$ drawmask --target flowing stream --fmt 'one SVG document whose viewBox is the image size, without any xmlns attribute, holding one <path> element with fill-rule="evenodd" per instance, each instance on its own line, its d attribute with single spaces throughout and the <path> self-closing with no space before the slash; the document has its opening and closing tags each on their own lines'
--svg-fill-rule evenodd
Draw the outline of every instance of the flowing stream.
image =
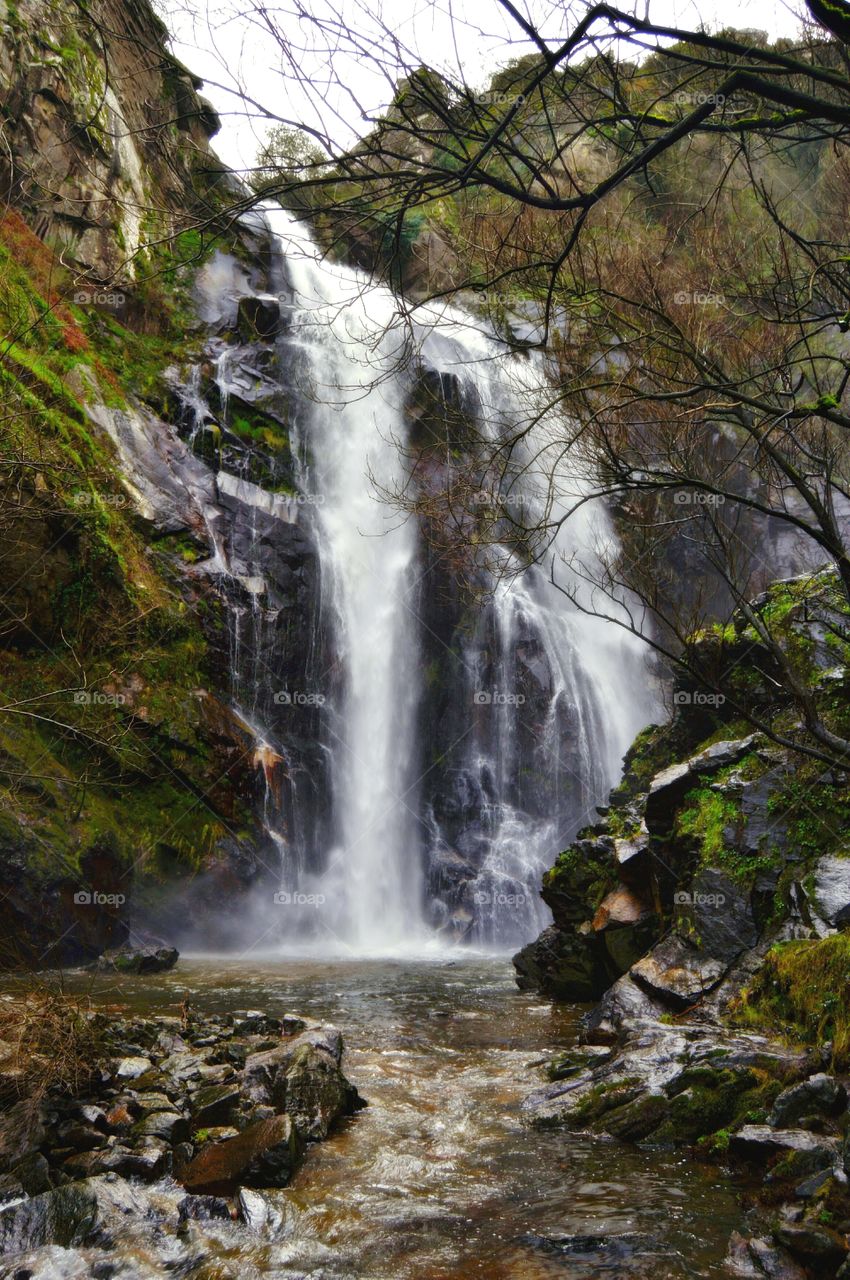
<svg viewBox="0 0 850 1280">
<path fill-rule="evenodd" d="M 176 1012 L 185 998 L 197 1009 L 262 1008 L 275 1015 L 296 1012 L 342 1026 L 346 1039 L 345 1070 L 370 1104 L 311 1152 L 291 1186 L 271 1194 L 283 1214 L 282 1234 L 274 1243 L 260 1243 L 230 1224 L 209 1224 L 218 1237 L 214 1263 L 247 1280 L 273 1275 L 281 1280 L 481 1280 L 688 1280 L 720 1277 L 729 1233 L 740 1224 L 740 1209 L 726 1180 L 678 1152 L 638 1148 L 566 1132 L 529 1130 L 520 1123 L 521 1098 L 541 1082 L 534 1064 L 575 1042 L 577 1014 L 516 990 L 506 961 L 467 954 L 458 959 L 423 962 L 379 960 L 358 962 L 182 960 L 177 970 L 156 977 L 97 982 L 96 999 L 140 1012 Z"/>
</svg>

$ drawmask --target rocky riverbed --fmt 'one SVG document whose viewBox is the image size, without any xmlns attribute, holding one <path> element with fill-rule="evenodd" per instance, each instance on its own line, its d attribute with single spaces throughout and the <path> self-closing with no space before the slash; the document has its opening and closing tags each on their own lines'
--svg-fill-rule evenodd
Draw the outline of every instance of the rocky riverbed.
<svg viewBox="0 0 850 1280">
<path fill-rule="evenodd" d="M 338 1029 L 293 1016 L 273 1017 L 258 1009 L 200 1016 L 184 1006 L 180 1015 L 115 1019 L 102 1011 L 83 1012 L 93 1044 L 102 1047 L 103 1061 L 93 1064 L 85 1089 L 49 1088 L 41 1098 L 25 1096 L 7 1106 L 3 1117 L 0 1190 L 0 1250 L 13 1259 L 0 1269 L 3 1278 L 166 1275 L 174 1267 L 197 1278 L 222 1274 L 205 1263 L 221 1254 L 220 1224 L 237 1223 L 255 1238 L 271 1237 L 282 1217 L 263 1190 L 287 1185 L 311 1145 L 326 1138 L 335 1121 L 366 1105 L 342 1071 L 343 1041 Z M 1 1082 L 7 1103 L 19 1092 L 28 1067 L 18 1059 L 9 1060 Z"/>
</svg>

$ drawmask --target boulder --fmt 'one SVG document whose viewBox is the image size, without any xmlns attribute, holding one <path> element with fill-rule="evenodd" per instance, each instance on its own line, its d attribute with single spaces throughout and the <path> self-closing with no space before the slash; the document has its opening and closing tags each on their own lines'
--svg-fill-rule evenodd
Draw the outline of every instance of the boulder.
<svg viewBox="0 0 850 1280">
<path fill-rule="evenodd" d="M 804 1117 L 818 1115 L 831 1115 L 841 1110 L 848 1100 L 845 1087 L 832 1076 L 820 1073 L 783 1091 L 775 1101 L 767 1123 L 776 1128 L 787 1128 Z"/>
<path fill-rule="evenodd" d="M 805 1271 L 785 1253 L 767 1240 L 760 1237 L 746 1238 L 733 1231 L 724 1268 L 729 1274 L 742 1280 L 807 1280 Z"/>
<path fill-rule="evenodd" d="M 115 972 L 133 974 L 147 974 L 168 971 L 175 966 L 179 957 L 177 948 L 162 946 L 133 948 L 125 947 L 116 950 L 106 951 L 99 957 L 94 966 L 98 972 Z"/>
<path fill-rule="evenodd" d="M 611 975 L 606 970 L 598 940 L 592 937 L 588 940 L 584 935 L 564 932 L 553 925 L 543 931 L 537 939 L 526 946 L 513 957 L 519 988 L 526 990 L 538 989 L 559 999 L 584 1002 L 599 998 L 609 985 Z"/>
<path fill-rule="evenodd" d="M 137 1222 L 148 1214 L 149 1205 L 142 1191 L 112 1174 L 69 1183 L 0 1211 L 0 1252 L 16 1253 L 50 1244 L 70 1246 L 86 1243 L 110 1244 L 119 1237 L 125 1222 Z"/>
<path fill-rule="evenodd" d="M 285 1186 L 297 1164 L 301 1145 L 295 1126 L 289 1116 L 279 1115 L 252 1123 L 236 1137 L 208 1145 L 176 1175 L 190 1193 L 229 1194 L 241 1182 L 251 1186 Z"/>
<path fill-rule="evenodd" d="M 850 926 L 850 857 L 845 858 L 833 855 L 827 855 L 819 860 L 815 869 L 812 908 L 815 914 L 830 928 L 845 928 Z"/>
<path fill-rule="evenodd" d="M 675 934 L 671 934 L 655 946 L 650 953 L 633 965 L 629 972 L 634 981 L 653 997 L 677 1009 L 684 1009 L 694 1004 L 716 987 L 725 974 L 728 965 L 690 944 Z"/>
<path fill-rule="evenodd" d="M 286 1073 L 284 1091 L 286 1113 L 291 1117 L 300 1139 L 324 1139 L 336 1119 L 350 1114 L 364 1105 L 356 1090 L 342 1073 L 331 1055 L 312 1044 L 302 1044 L 296 1052 Z"/>
<path fill-rule="evenodd" d="M 752 1162 L 766 1162 L 778 1154 L 786 1156 L 799 1152 L 810 1153 L 822 1168 L 832 1167 L 836 1163 L 839 1152 L 838 1140 L 799 1129 L 780 1129 L 765 1125 L 750 1124 L 744 1126 L 731 1137 L 729 1147 L 731 1153 Z"/>
<path fill-rule="evenodd" d="M 229 1202 L 224 1198 L 213 1195 L 190 1195 L 183 1197 L 178 1206 L 178 1217 L 180 1221 L 194 1220 L 199 1221 L 225 1220 L 230 1221 L 232 1216 Z"/>
</svg>

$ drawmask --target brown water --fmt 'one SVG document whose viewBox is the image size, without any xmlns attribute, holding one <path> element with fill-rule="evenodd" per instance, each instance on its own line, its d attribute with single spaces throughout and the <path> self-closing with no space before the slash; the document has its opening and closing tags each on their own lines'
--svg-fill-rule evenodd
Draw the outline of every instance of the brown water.
<svg viewBox="0 0 850 1280">
<path fill-rule="evenodd" d="M 149 978 L 98 980 L 97 996 L 143 1012 L 173 1012 L 185 997 L 198 1009 L 262 1008 L 272 1013 L 294 1012 L 339 1024 L 347 1038 L 346 1071 L 370 1104 L 325 1143 L 313 1148 L 292 1186 L 276 1194 L 286 1222 L 283 1238 L 271 1244 L 246 1243 L 245 1233 L 223 1228 L 215 1257 L 235 1268 L 240 1280 L 259 1275 L 316 1280 L 591 1280 L 678 1280 L 720 1276 L 729 1235 L 742 1216 L 720 1171 L 693 1163 L 678 1152 L 637 1150 L 603 1138 L 528 1130 L 520 1122 L 519 1103 L 542 1080 L 534 1060 L 575 1042 L 577 1014 L 516 990 L 508 961 L 481 958 L 455 962 L 182 961 L 174 972 Z M 560 1246 L 532 1240 L 534 1236 L 560 1239 Z M 563 1237 L 590 1237 L 564 1245 Z"/>
</svg>

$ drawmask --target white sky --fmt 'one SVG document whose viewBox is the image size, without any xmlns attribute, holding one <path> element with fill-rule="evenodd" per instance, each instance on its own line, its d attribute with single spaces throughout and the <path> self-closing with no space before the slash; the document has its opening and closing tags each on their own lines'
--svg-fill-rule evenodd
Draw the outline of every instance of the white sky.
<svg viewBox="0 0 850 1280">
<path fill-rule="evenodd" d="M 366 128 L 362 116 L 379 108 L 391 98 L 392 42 L 377 26 L 368 9 L 380 15 L 394 37 L 417 56 L 411 60 L 444 68 L 473 87 L 482 87 L 497 66 L 532 49 L 495 0 L 362 0 L 270 0 L 261 7 L 297 46 L 296 63 L 310 83 L 298 85 L 294 73 L 285 67 L 277 42 L 245 0 L 159 0 L 156 6 L 174 34 L 173 52 L 206 82 L 203 92 L 222 114 L 223 128 L 212 144 L 223 160 L 236 169 L 251 167 L 270 126 L 256 107 L 246 107 L 233 96 L 232 88 L 240 80 L 256 103 L 289 121 L 323 126 L 337 142 L 347 143 Z M 649 14 L 654 21 L 683 28 L 731 26 L 764 30 L 772 37 L 796 35 L 800 29 L 801 0 L 623 0 L 621 8 Z M 385 60 L 384 74 L 373 58 L 360 57 L 339 42 L 331 60 L 319 53 L 313 25 L 304 19 L 305 12 L 313 18 L 343 18 L 349 28 L 373 34 L 376 58 Z M 517 7 L 534 16 L 543 33 L 556 41 L 572 28 L 587 6 L 580 0 L 518 0 Z"/>
</svg>

